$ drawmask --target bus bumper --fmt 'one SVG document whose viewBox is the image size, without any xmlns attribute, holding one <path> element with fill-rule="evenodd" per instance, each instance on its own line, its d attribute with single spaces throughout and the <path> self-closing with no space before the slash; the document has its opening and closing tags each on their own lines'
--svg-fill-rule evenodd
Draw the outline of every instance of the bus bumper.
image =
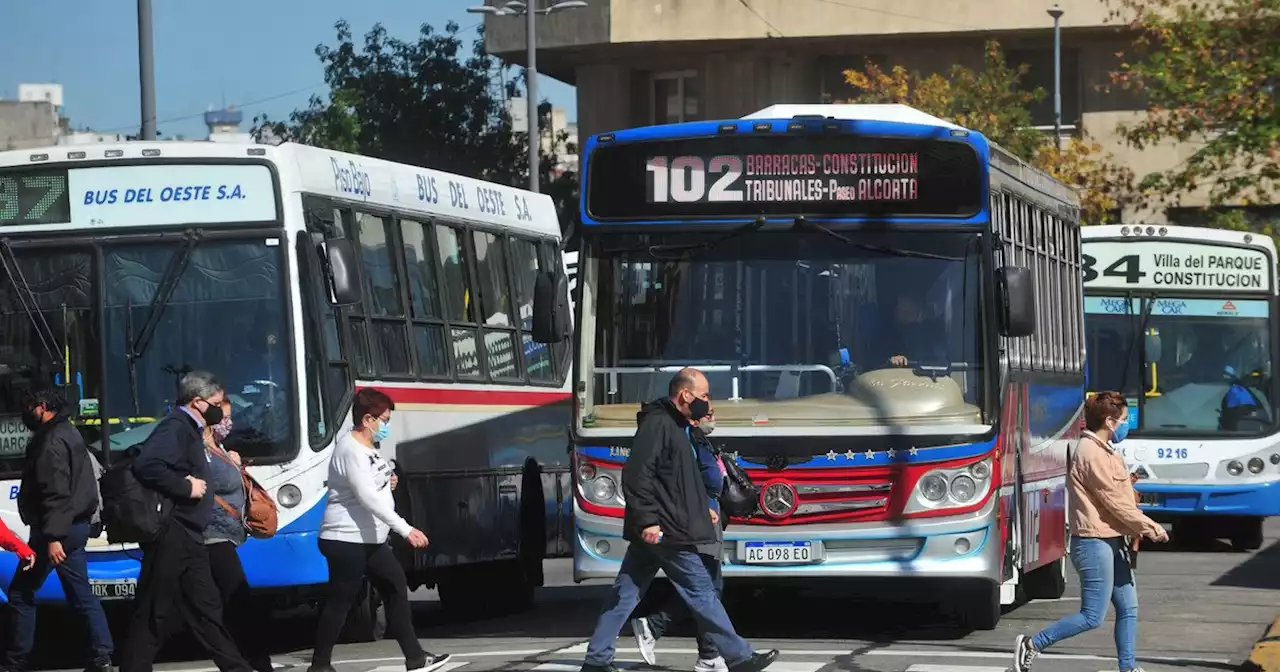
<svg viewBox="0 0 1280 672">
<path fill-rule="evenodd" d="M 1234 485 L 1190 485 L 1170 484 L 1152 480 L 1139 482 L 1135 487 L 1145 501 L 1140 508 L 1149 515 L 1163 517 L 1192 516 L 1250 516 L 1263 517 L 1280 515 L 1280 481 L 1249 483 Z"/>
<path fill-rule="evenodd" d="M 998 580 L 1000 572 L 1000 538 L 994 522 L 998 498 L 993 497 L 980 511 L 951 517 L 847 524 L 796 525 L 787 527 L 732 525 L 726 530 L 722 572 L 728 578 L 779 578 L 832 577 L 855 578 L 922 577 Z M 622 519 L 592 515 L 575 507 L 574 581 L 615 577 L 628 545 L 622 537 Z M 775 565 L 747 564 L 745 554 L 746 541 L 807 541 L 813 543 L 815 560 L 805 564 Z"/>
</svg>

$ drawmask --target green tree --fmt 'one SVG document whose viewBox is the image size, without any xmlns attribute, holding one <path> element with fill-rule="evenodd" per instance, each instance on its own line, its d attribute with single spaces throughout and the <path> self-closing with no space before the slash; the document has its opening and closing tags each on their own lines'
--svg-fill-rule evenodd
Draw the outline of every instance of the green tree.
<svg viewBox="0 0 1280 672">
<path fill-rule="evenodd" d="M 1205 186 L 1214 205 L 1235 201 L 1246 205 L 1272 201 L 1280 174 L 1280 116 L 1277 105 L 1280 70 L 1280 0 L 1221 0 L 1190 2 L 1170 0 L 1108 0 L 1116 17 L 1138 36 L 1113 77 L 1113 83 L 1143 96 L 1149 107 L 1141 121 L 1122 126 L 1121 132 L 1131 144 L 1140 149 L 1165 141 L 1197 144 L 1197 150 L 1171 169 L 1144 177 L 1140 186 L 1169 200 Z"/>
<path fill-rule="evenodd" d="M 1098 144 L 1087 139 L 1073 138 L 1056 150 L 1051 140 L 1032 127 L 1030 105 L 1042 99 L 1045 91 L 1019 86 L 1029 67 L 1024 64 L 1012 68 L 1007 62 L 1000 44 L 994 40 L 986 42 L 983 67 L 978 71 L 956 64 L 945 74 L 936 73 L 925 76 L 896 65 L 887 72 L 868 60 L 862 70 L 845 70 L 846 82 L 860 92 L 850 103 L 902 103 L 978 132 L 1020 158 L 1079 189 L 1082 203 L 1082 219 L 1088 224 L 1108 223 L 1113 217 L 1113 213 L 1135 197 L 1132 173 L 1119 165 Z"/>
<path fill-rule="evenodd" d="M 424 23 L 415 42 L 391 38 L 379 23 L 364 36 L 363 45 L 358 47 L 348 22 L 340 21 L 335 24 L 337 45 L 318 45 L 315 52 L 323 65 L 328 95 L 312 96 L 307 107 L 292 112 L 287 120 L 255 117 L 252 133 L 261 142 L 291 141 L 444 171 L 520 187 L 527 185 L 527 135 L 513 131 L 505 101 L 520 91 L 520 82 L 499 83 L 500 63 L 484 52 L 482 37 L 465 46 L 457 24 L 449 21 L 442 33 Z M 540 156 L 540 174 L 544 192 L 556 195 L 563 221 L 575 211 L 576 174 L 552 176 L 558 158 L 552 150 Z M 550 116 L 550 105 L 543 104 L 544 116 Z M 563 138 L 552 146 L 564 147 Z"/>
</svg>

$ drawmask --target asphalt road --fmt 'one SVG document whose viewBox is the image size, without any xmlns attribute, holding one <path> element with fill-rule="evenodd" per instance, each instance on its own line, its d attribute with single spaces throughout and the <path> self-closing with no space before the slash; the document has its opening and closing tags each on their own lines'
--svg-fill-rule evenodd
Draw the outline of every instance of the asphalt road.
<svg viewBox="0 0 1280 672">
<path fill-rule="evenodd" d="M 732 599 L 731 613 L 740 632 L 758 648 L 780 648 L 784 656 L 770 670 L 785 672 L 864 670 L 880 672 L 1002 672 L 1011 664 L 1010 647 L 1016 634 L 1030 634 L 1078 608 L 1078 587 L 1072 574 L 1066 597 L 1055 601 L 1037 601 L 1012 607 L 995 631 L 967 632 L 957 627 L 946 610 L 915 604 L 872 602 L 834 590 L 820 592 L 770 591 Z M 1141 556 L 1138 577 L 1141 606 L 1139 651 L 1141 664 L 1148 670 L 1230 670 L 1239 662 L 1280 609 L 1280 521 L 1269 523 L 1267 544 L 1257 553 L 1233 553 L 1225 546 L 1148 548 Z M 451 668 L 462 672 L 547 670 L 576 672 L 605 589 L 604 582 L 573 585 L 568 560 L 547 561 L 547 584 L 532 611 L 470 622 L 449 622 L 430 591 L 415 593 L 415 623 L 427 650 L 455 655 Z M 1116 670 L 1111 617 L 1102 628 L 1060 645 L 1039 659 L 1035 669 L 1052 672 Z M 340 672 L 391 672 L 405 669 L 394 641 L 340 646 L 333 657 Z M 306 614 L 279 618 L 277 665 L 305 670 L 313 621 Z M 50 620 L 40 632 L 41 668 L 69 668 L 68 639 L 77 636 Z M 215 669 L 190 641 L 177 640 L 156 669 L 195 672 Z M 672 670 L 691 670 L 695 652 L 687 631 L 659 642 L 659 665 Z M 620 668 L 643 666 L 626 630 L 618 643 Z"/>
</svg>

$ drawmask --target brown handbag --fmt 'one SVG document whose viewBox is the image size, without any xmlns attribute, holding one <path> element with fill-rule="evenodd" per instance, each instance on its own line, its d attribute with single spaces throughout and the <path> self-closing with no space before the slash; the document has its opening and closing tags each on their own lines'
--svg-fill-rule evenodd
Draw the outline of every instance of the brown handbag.
<svg viewBox="0 0 1280 672">
<path fill-rule="evenodd" d="M 223 498 L 215 494 L 215 499 L 219 505 L 231 515 L 242 522 L 248 534 L 255 538 L 264 539 L 273 537 L 277 531 L 278 521 L 278 508 L 268 493 L 243 467 L 234 464 L 224 450 L 220 448 L 212 452 L 230 465 L 235 466 L 240 473 L 246 498 L 246 511 L 244 515 Z"/>
</svg>

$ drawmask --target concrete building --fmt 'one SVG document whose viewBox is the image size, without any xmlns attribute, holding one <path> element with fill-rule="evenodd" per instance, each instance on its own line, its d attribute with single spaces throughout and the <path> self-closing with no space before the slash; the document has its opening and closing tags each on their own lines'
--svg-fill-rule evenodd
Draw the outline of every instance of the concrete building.
<svg viewBox="0 0 1280 672">
<path fill-rule="evenodd" d="M 549 126 L 540 128 L 540 145 L 544 153 L 556 153 L 559 160 L 555 169 L 558 174 L 567 171 L 576 171 L 578 163 L 578 137 L 577 124 L 568 120 L 567 110 L 552 107 Z M 528 128 L 526 97 L 514 97 L 507 100 L 506 109 L 512 121 L 512 130 L 517 133 L 526 133 Z M 559 141 L 561 132 L 566 136 L 563 142 Z"/>
<path fill-rule="evenodd" d="M 63 92 L 60 84 L 19 84 L 17 100 L 0 100 L 0 150 L 29 148 L 56 144 L 58 140 L 67 130 L 67 120 L 60 114 L 63 101 Z"/>
<path fill-rule="evenodd" d="M 1013 0 L 613 0 L 589 0 L 590 7 L 539 17 L 538 70 L 577 87 L 578 124 L 585 135 L 632 126 L 702 119 L 735 118 L 777 103 L 814 103 L 847 100 L 852 94 L 841 71 L 861 66 L 869 59 L 885 67 L 899 64 L 922 73 L 945 72 L 955 63 L 980 68 L 986 39 L 999 39 L 1011 63 L 1027 63 L 1031 68 L 1023 83 L 1046 89 L 1046 100 L 1033 109 L 1034 124 L 1049 129 L 1052 124 L 1053 55 L 1052 19 L 1045 13 L 1050 3 Z M 1185 144 L 1136 150 L 1121 142 L 1115 126 L 1140 115 L 1145 106 L 1125 91 L 1102 91 L 1128 42 L 1109 19 L 1108 8 L 1101 0 L 1057 0 L 1063 9 L 1062 118 L 1064 133 L 1086 133 L 1140 176 L 1175 165 L 1195 148 Z M 485 24 L 486 49 L 510 63 L 522 64 L 526 46 L 524 18 L 488 17 Z M 1169 212 L 1125 213 L 1125 217 L 1178 221 L 1191 213 L 1184 209 Z M 1194 207 L 1205 203 L 1203 194 L 1191 194 L 1183 203 Z"/>
</svg>

